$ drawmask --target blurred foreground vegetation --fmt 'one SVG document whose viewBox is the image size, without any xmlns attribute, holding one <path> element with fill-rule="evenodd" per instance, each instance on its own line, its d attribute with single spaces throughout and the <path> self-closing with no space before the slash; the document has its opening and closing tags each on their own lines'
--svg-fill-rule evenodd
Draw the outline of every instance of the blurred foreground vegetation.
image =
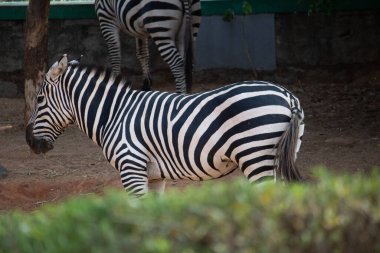
<svg viewBox="0 0 380 253">
<path fill-rule="evenodd" d="M 0 252 L 55 252 L 141 252 L 229 252 L 265 253 L 280 252 L 284 253 L 311 252 L 362 252 L 380 252 L 380 174 L 375 171 L 369 176 L 357 174 L 353 175 L 335 176 L 320 170 L 315 183 L 289 185 L 268 183 L 257 186 L 248 184 L 245 179 L 232 182 L 214 182 L 197 188 L 189 187 L 184 190 L 172 190 L 161 197 L 149 196 L 143 199 L 129 199 L 124 191 L 109 191 L 103 196 L 88 196 L 75 198 L 55 205 L 48 205 L 29 214 L 19 211 L 3 214 L 0 218 Z"/>
</svg>

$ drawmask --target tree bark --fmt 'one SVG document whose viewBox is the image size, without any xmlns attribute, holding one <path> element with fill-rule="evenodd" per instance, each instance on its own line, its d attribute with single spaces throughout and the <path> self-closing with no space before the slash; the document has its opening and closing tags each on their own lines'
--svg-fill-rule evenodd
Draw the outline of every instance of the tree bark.
<svg viewBox="0 0 380 253">
<path fill-rule="evenodd" d="M 47 70 L 48 58 L 48 19 L 50 4 L 50 0 L 29 0 L 26 22 L 26 36 L 25 43 L 24 66 L 25 90 L 25 100 L 24 121 L 25 127 L 28 122 L 35 105 L 35 95 L 43 81 L 43 77 Z"/>
</svg>

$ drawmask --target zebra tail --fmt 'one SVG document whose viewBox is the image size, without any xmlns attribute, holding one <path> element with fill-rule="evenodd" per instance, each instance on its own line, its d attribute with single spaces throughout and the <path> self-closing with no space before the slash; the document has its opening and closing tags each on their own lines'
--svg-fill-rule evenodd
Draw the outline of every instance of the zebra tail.
<svg viewBox="0 0 380 253">
<path fill-rule="evenodd" d="M 276 170 L 276 175 L 280 177 L 281 180 L 292 181 L 302 181 L 303 177 L 297 168 L 295 164 L 297 148 L 297 142 L 299 138 L 300 128 L 302 121 L 302 113 L 298 110 L 292 111 L 291 119 L 289 123 L 289 126 L 282 135 L 277 145 L 276 144 L 277 151 L 275 160 Z"/>
<path fill-rule="evenodd" d="M 192 17 L 190 8 L 191 4 L 191 0 L 183 0 L 184 14 L 185 29 L 184 36 L 184 50 L 185 50 L 184 54 L 185 62 L 184 61 L 186 84 L 186 92 L 191 94 L 192 84 L 193 61 L 193 54 L 192 23 Z"/>
</svg>

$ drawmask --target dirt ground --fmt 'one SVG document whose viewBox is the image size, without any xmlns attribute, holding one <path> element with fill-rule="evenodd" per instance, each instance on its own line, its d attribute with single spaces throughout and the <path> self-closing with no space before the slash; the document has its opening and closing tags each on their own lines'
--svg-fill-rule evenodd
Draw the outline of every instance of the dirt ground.
<svg viewBox="0 0 380 253">
<path fill-rule="evenodd" d="M 258 79 L 274 81 L 283 85 L 296 94 L 300 99 L 305 111 L 306 121 L 305 134 L 297 163 L 305 175 L 309 175 L 317 165 L 324 165 L 338 173 L 347 172 L 351 173 L 368 172 L 375 167 L 380 168 L 380 71 L 375 70 L 371 71 L 366 70 L 356 71 L 338 69 L 320 72 L 313 70 L 305 71 L 295 69 L 273 73 L 259 73 Z M 118 174 L 105 160 L 100 149 L 73 125 L 56 141 L 54 150 L 44 155 L 36 155 L 31 153 L 25 141 L 25 134 L 22 126 L 24 103 L 23 98 L 0 98 L 0 212 L 15 209 L 32 210 L 47 203 L 56 202 L 71 196 L 100 193 L 107 187 L 121 188 Z M 251 72 L 238 70 L 216 70 L 204 72 L 199 71 L 194 74 L 194 92 L 199 92 L 237 81 L 253 79 Z M 162 83 L 174 83 L 162 77 L 163 73 L 154 73 L 153 78 L 157 78 L 154 89 L 173 91 L 175 86 Z M 170 182 L 168 189 L 195 184 L 192 182 Z M 238 171 L 229 177 L 240 176 Z"/>
</svg>

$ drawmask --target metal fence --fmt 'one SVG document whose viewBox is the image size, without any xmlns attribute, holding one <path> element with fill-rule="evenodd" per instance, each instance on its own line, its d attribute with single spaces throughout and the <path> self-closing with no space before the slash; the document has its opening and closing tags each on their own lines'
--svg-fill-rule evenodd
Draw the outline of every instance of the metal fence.
<svg viewBox="0 0 380 253">
<path fill-rule="evenodd" d="M 71 3 L 94 3 L 94 0 L 50 0 L 51 3 L 57 3 L 55 2 L 62 3 L 68 2 Z M 0 3 L 28 3 L 28 0 L 0 0 Z"/>
</svg>

